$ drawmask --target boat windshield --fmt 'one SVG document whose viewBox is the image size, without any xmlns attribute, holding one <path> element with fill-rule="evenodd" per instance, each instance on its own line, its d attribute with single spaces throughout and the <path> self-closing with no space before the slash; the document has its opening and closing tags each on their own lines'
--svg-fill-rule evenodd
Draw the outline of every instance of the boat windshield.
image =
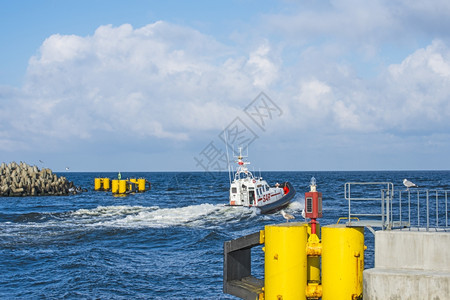
<svg viewBox="0 0 450 300">
<path fill-rule="evenodd" d="M 244 179 L 246 178 L 253 179 L 253 175 L 250 171 L 246 170 L 238 169 L 236 173 L 235 174 L 234 178 L 235 180 Z"/>
</svg>

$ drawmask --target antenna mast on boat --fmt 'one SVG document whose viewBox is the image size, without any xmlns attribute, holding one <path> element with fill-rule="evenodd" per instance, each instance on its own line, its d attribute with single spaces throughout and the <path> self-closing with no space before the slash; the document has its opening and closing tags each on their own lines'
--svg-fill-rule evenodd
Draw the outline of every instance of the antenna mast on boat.
<svg viewBox="0 0 450 300">
<path fill-rule="evenodd" d="M 228 141 L 226 131 L 225 133 L 225 142 L 226 146 L 227 160 L 228 171 L 229 175 L 229 180 L 231 186 L 232 179 L 231 181 L 231 168 L 229 159 L 228 146 Z"/>
</svg>

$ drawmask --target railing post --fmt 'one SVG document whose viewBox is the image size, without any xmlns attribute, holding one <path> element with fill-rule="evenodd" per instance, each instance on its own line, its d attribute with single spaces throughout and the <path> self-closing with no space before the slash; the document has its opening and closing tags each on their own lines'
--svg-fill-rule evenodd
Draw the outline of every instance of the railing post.
<svg viewBox="0 0 450 300">
<path fill-rule="evenodd" d="M 426 230 L 429 231 L 429 192 L 430 191 L 426 190 L 426 222 L 427 220 Z"/>
<path fill-rule="evenodd" d="M 445 191 L 445 202 L 446 218 L 446 227 L 448 227 L 448 214 L 447 199 L 448 199 L 447 196 L 447 191 Z"/>
<path fill-rule="evenodd" d="M 385 217 L 384 204 L 383 193 L 382 191 L 381 207 L 382 223 L 382 230 L 385 230 Z"/>
<path fill-rule="evenodd" d="M 401 195 L 400 193 L 399 202 L 399 206 L 400 214 L 399 218 L 400 226 L 402 225 L 402 202 Z"/>
<path fill-rule="evenodd" d="M 420 203 L 419 190 L 417 190 L 417 216 L 418 222 L 417 227 L 420 228 Z"/>
<path fill-rule="evenodd" d="M 391 205 L 391 217 L 390 219 L 392 224 L 391 228 L 394 224 L 394 210 L 392 209 L 394 205 L 394 193 L 393 195 L 394 190 L 394 186 L 393 185 L 391 190 L 391 186 L 388 182 L 388 194 L 389 202 Z"/>
<path fill-rule="evenodd" d="M 386 192 L 384 192 L 384 197 L 386 202 L 386 206 L 387 224 L 389 231 L 392 227 L 391 221 L 392 223 L 391 216 L 391 204 L 389 200 L 389 195 L 386 196 Z"/>
<path fill-rule="evenodd" d="M 439 221 L 438 223 L 439 218 L 438 213 L 439 208 L 438 207 L 438 192 L 437 190 L 435 191 L 436 195 L 436 228 L 440 227 L 439 226 Z"/>
<path fill-rule="evenodd" d="M 351 217 L 351 202 L 350 189 L 350 185 L 351 184 L 347 183 L 345 185 L 345 196 L 348 197 L 348 198 L 348 219 L 350 223 Z M 347 195 L 347 187 L 348 189 L 348 196 Z"/>
<path fill-rule="evenodd" d="M 408 223 L 410 227 L 411 225 L 411 202 L 409 198 L 408 200 Z"/>
</svg>

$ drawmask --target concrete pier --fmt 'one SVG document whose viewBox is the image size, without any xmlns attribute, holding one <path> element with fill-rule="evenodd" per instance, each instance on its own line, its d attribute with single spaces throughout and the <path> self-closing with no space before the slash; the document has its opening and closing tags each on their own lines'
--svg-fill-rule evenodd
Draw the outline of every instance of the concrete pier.
<svg viewBox="0 0 450 300">
<path fill-rule="evenodd" d="M 429 232 L 422 230 L 413 231 L 397 230 L 377 231 L 375 235 L 375 268 L 363 271 L 363 293 L 364 299 L 428 299 L 439 300 L 450 299 L 450 232 Z"/>
</svg>

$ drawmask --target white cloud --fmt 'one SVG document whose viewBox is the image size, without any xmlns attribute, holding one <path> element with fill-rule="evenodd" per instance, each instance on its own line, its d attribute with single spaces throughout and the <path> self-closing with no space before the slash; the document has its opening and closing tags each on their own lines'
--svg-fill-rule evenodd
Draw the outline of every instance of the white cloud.
<svg viewBox="0 0 450 300">
<path fill-rule="evenodd" d="M 21 122 L 10 121 L 12 125 L 23 134 L 34 135 L 39 134 L 50 138 L 67 139 L 75 138 L 92 139 L 101 132 L 116 133 L 120 135 L 134 135 L 139 138 L 151 137 L 182 141 L 189 140 L 194 132 L 223 128 L 247 103 L 260 89 L 273 83 L 278 75 L 276 64 L 272 61 L 270 45 L 266 40 L 254 51 L 244 55 L 193 29 L 160 21 L 134 30 L 128 23 L 118 27 L 108 25 L 99 27 L 92 36 L 83 37 L 72 35 L 52 35 L 43 42 L 38 54 L 30 59 L 26 81 L 22 92 L 17 94 L 18 106 L 15 110 L 20 116 Z"/>
<path fill-rule="evenodd" d="M 62 63 L 73 60 L 80 60 L 84 58 L 83 56 L 89 51 L 89 44 L 86 40 L 81 37 L 73 35 L 63 36 L 65 35 L 56 34 L 51 36 L 45 40 L 41 47 L 41 55 L 38 62 L 35 57 L 32 57 L 30 61 L 30 65 L 37 64 L 43 64 Z"/>
<path fill-rule="evenodd" d="M 379 60 L 375 63 L 383 63 L 388 57 L 379 57 L 386 54 L 386 47 L 405 53 L 405 49 L 419 46 L 431 38 L 450 39 L 450 32 L 445 29 L 450 27 L 450 6 L 448 1 L 444 0 L 431 1 L 381 0 L 369 1 L 338 0 L 316 2 L 300 1 L 291 3 L 291 9 L 282 13 L 264 15 L 260 25 L 264 34 L 272 34 L 275 39 L 283 39 L 285 43 L 302 47 L 319 46 L 323 52 L 327 46 L 335 52 L 327 51 L 327 58 L 338 59 L 347 54 L 351 55 L 353 59 L 357 56 L 364 61 Z"/>
<path fill-rule="evenodd" d="M 254 52 L 250 53 L 249 58 L 246 65 L 254 79 L 253 84 L 257 87 L 261 89 L 267 89 L 278 77 L 278 68 L 279 66 L 275 64 L 273 60 L 269 57 L 270 53 L 270 46 L 267 40 L 265 43 L 257 48 Z"/>
<path fill-rule="evenodd" d="M 435 40 L 427 47 L 423 49 L 419 49 L 405 59 L 402 63 L 395 65 L 391 65 L 388 69 L 385 80 L 386 87 L 384 91 L 386 100 L 383 102 L 390 108 L 386 113 L 385 122 L 399 127 L 399 129 L 407 131 L 430 131 L 441 130 L 445 128 L 450 128 L 450 103 L 449 99 L 450 91 L 450 48 L 443 41 Z"/>
<path fill-rule="evenodd" d="M 450 126 L 450 48 L 443 40 L 436 40 L 424 48 L 418 49 L 405 58 L 401 63 L 388 66 L 376 77 L 362 80 L 357 77 L 356 73 L 351 71 L 351 65 L 344 66 L 337 65 L 330 61 L 325 64 L 321 61 L 315 62 L 318 66 L 314 71 L 313 65 L 309 66 L 310 60 L 302 57 L 299 64 L 289 68 L 285 67 L 280 70 L 280 74 L 285 74 L 281 80 L 289 80 L 289 78 L 299 78 L 298 82 L 289 82 L 292 87 L 288 92 L 282 91 L 280 98 L 292 99 L 291 103 L 285 103 L 289 108 L 288 113 L 284 117 L 284 125 L 305 132 L 314 129 L 315 133 L 330 134 L 349 134 L 364 133 L 369 134 L 380 133 L 393 134 L 397 136 L 408 135 L 429 135 L 437 132 L 448 133 Z M 316 76 L 304 76 L 305 67 L 310 73 L 315 72 Z M 304 52 L 305 57 L 309 57 L 310 52 Z"/>
<path fill-rule="evenodd" d="M 40 134 L 52 137 L 90 139 L 97 132 L 116 132 L 136 135 L 141 138 L 150 137 L 185 140 L 200 130 L 221 130 L 254 96 L 257 90 L 266 90 L 276 86 L 296 86 L 289 95 L 282 91 L 283 104 L 293 107 L 285 121 L 303 128 L 314 125 L 331 130 L 363 132 L 436 128 L 446 122 L 449 109 L 447 100 L 450 71 L 450 51 L 443 41 L 437 40 L 427 47 L 416 51 L 399 64 L 390 66 L 379 80 L 358 81 L 346 64 L 321 63 L 314 50 L 301 53 L 305 62 L 313 63 L 308 69 L 309 76 L 305 76 L 303 67 L 284 65 L 273 53 L 273 45 L 267 40 L 245 56 L 192 29 L 159 22 L 136 29 L 127 24 L 118 27 L 100 26 L 93 35 L 87 37 L 54 35 L 45 40 L 38 55 L 30 59 L 27 81 L 18 102 L 21 121 L 11 120 L 12 125 L 23 133 Z M 320 66 L 314 71 L 314 62 Z"/>
<path fill-rule="evenodd" d="M 390 35 L 397 30 L 398 22 L 396 16 L 397 11 L 390 8 L 394 5 L 376 1 L 364 2 L 348 0 L 335 0 L 325 4 L 319 8 L 315 5 L 309 6 L 302 3 L 294 10 L 288 14 L 269 15 L 265 17 L 268 27 L 278 34 L 282 34 L 291 37 L 297 37 L 298 40 L 306 42 L 312 39 L 327 37 L 332 37 L 340 39 L 349 40 L 369 41 L 383 36 Z"/>
</svg>

